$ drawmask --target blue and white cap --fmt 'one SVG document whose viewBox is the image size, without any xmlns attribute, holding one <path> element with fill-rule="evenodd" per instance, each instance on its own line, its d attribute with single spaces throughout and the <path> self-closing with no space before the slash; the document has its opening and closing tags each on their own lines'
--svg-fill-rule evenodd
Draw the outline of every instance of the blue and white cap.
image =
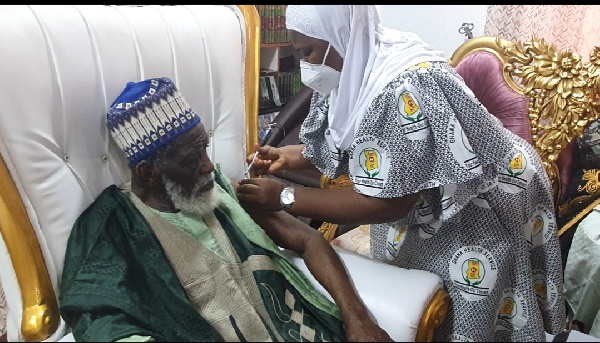
<svg viewBox="0 0 600 343">
<path fill-rule="evenodd" d="M 110 107 L 107 116 L 107 127 L 114 140 L 124 153 L 130 164 L 136 164 L 173 139 L 197 125 L 201 121 L 170 79 L 166 77 L 149 79 L 138 82 L 129 82 L 121 93 Z"/>
</svg>

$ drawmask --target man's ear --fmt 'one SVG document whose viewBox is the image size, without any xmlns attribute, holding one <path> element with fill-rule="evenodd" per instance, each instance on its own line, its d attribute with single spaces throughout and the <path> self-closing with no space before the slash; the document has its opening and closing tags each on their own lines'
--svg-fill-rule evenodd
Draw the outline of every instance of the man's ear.
<svg viewBox="0 0 600 343">
<path fill-rule="evenodd" d="M 142 180 L 145 184 L 152 185 L 161 182 L 161 176 L 162 174 L 159 169 L 144 160 L 140 161 L 135 167 L 135 171 L 140 180 Z"/>
</svg>

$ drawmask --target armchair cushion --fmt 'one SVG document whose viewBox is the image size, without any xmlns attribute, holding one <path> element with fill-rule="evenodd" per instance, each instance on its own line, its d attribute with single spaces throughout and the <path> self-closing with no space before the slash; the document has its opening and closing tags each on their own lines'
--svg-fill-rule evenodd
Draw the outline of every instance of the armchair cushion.
<svg viewBox="0 0 600 343">
<path fill-rule="evenodd" d="M 421 270 L 400 268 L 374 260 L 362 255 L 334 246 L 334 248 L 342 260 L 354 284 L 355 288 L 370 311 L 373 317 L 382 328 L 386 330 L 392 339 L 398 342 L 408 342 L 417 340 L 417 329 L 424 314 L 420 309 L 427 309 L 437 291 L 443 288 L 442 281 L 437 275 Z M 320 292 L 332 300 L 328 292 L 310 275 L 303 259 L 293 252 L 288 250 L 282 250 L 300 270 L 304 271 Z"/>
</svg>

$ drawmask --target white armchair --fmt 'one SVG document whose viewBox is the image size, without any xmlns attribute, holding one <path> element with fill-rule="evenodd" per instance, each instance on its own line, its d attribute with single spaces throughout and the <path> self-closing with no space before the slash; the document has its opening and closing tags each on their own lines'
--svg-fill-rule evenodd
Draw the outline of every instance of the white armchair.
<svg viewBox="0 0 600 343">
<path fill-rule="evenodd" d="M 258 104 L 259 19 L 254 6 L 204 5 L 172 6 L 114 6 L 94 5 L 78 6 L 0 5 L 0 109 L 0 279 L 7 304 L 6 327 L 9 341 L 63 341 L 68 330 L 59 313 L 57 299 L 66 243 L 75 220 L 106 186 L 127 181 L 130 176 L 121 152 L 110 139 L 105 127 L 106 109 L 127 82 L 168 75 L 174 81 L 201 118 L 211 138 L 210 153 L 212 160 L 221 163 L 230 179 L 240 179 L 244 173 L 245 157 L 258 138 L 257 110 Z M 431 340 L 433 330 L 443 319 L 448 307 L 448 298 L 439 277 L 428 272 L 395 268 L 349 252 L 338 250 L 357 288 L 373 315 L 396 341 Z M 286 251 L 299 267 L 306 271 L 301 259 Z"/>
</svg>

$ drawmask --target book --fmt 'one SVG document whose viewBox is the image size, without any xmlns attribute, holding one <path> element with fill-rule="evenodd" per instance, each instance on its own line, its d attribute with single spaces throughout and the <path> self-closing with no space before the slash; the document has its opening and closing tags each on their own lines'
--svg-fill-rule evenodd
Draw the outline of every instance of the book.
<svg viewBox="0 0 600 343">
<path fill-rule="evenodd" d="M 259 107 L 268 107 L 281 106 L 281 103 L 279 95 L 278 87 L 275 80 L 275 75 L 270 75 L 266 76 L 260 76 L 260 85 L 259 87 L 261 96 L 260 100 Z"/>
</svg>

